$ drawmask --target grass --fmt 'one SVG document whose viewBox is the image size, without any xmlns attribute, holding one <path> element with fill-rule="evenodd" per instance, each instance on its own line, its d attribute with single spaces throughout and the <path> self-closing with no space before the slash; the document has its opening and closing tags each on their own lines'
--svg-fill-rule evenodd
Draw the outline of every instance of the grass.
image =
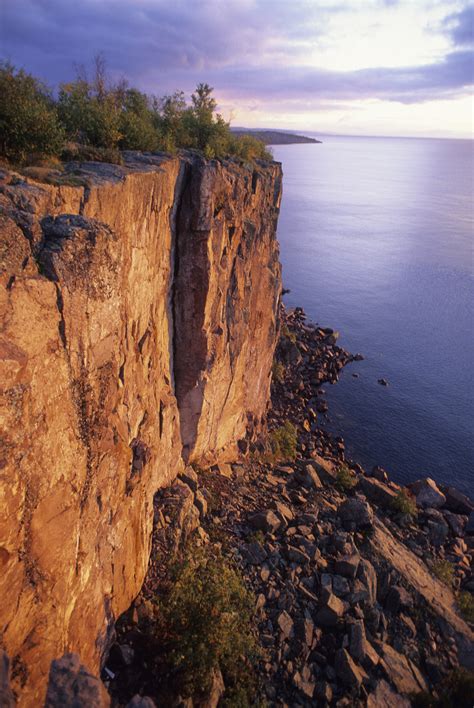
<svg viewBox="0 0 474 708">
<path fill-rule="evenodd" d="M 283 384 L 285 377 L 285 369 L 284 365 L 280 362 L 274 361 L 272 368 L 272 379 L 278 383 Z"/>
<path fill-rule="evenodd" d="M 297 429 L 290 421 L 286 421 L 283 425 L 270 432 L 269 437 L 269 442 L 271 447 L 274 460 L 292 461 L 296 458 L 297 448 Z"/>
<path fill-rule="evenodd" d="M 469 591 L 464 591 L 459 594 L 458 599 L 458 605 L 463 618 L 469 622 L 474 623 L 474 597 Z"/>
<path fill-rule="evenodd" d="M 445 584 L 449 587 L 452 587 L 454 578 L 454 569 L 453 564 L 446 560 L 439 560 L 432 563 L 431 569 L 434 575 Z"/>
<path fill-rule="evenodd" d="M 337 475 L 335 485 L 338 490 L 344 493 L 348 492 L 357 484 L 357 480 L 354 475 L 347 466 L 343 465 L 338 468 Z"/>
<path fill-rule="evenodd" d="M 391 503 L 391 507 L 394 512 L 409 516 L 413 518 L 417 516 L 417 510 L 416 503 L 414 499 L 408 492 L 406 489 L 400 489 L 396 496 Z"/>
<path fill-rule="evenodd" d="M 157 628 L 160 640 L 164 643 L 166 659 L 170 667 L 170 674 L 176 691 L 183 697 L 203 698 L 209 690 L 214 670 L 219 667 L 222 672 L 226 688 L 223 705 L 243 706 L 256 704 L 257 698 L 257 683 L 253 666 L 258 657 L 258 648 L 253 631 L 253 619 L 255 598 L 247 588 L 237 567 L 219 553 L 201 549 L 193 549 L 174 571 L 170 590 L 159 602 L 159 618 Z"/>
</svg>

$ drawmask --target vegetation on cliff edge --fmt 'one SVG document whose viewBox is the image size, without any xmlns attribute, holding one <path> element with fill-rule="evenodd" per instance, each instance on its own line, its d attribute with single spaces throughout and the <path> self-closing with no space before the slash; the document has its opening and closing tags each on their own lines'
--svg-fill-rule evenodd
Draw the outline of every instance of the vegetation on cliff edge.
<svg viewBox="0 0 474 708">
<path fill-rule="evenodd" d="M 0 62 L 0 157 L 9 162 L 19 164 L 38 164 L 52 158 L 120 162 L 120 150 L 161 151 L 174 152 L 180 149 L 196 150 L 208 158 L 236 157 L 245 161 L 260 159 L 271 160 L 272 156 L 261 141 L 248 135 L 240 136 L 231 132 L 229 123 L 216 111 L 217 105 L 212 89 L 207 83 L 199 83 L 189 103 L 182 91 L 160 97 L 148 95 L 131 86 L 124 80 L 114 83 L 109 80 L 103 58 L 96 57 L 93 77 L 89 79 L 84 69 L 78 71 L 75 80 L 60 85 L 57 96 L 35 77 L 7 62 Z"/>
</svg>

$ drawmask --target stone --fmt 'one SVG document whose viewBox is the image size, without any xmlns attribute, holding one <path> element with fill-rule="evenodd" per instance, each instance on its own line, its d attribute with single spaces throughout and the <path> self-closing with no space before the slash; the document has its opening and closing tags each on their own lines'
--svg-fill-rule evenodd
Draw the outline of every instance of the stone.
<svg viewBox="0 0 474 708">
<path fill-rule="evenodd" d="M 465 533 L 467 534 L 474 535 L 474 511 L 472 511 L 469 516 L 468 519 L 465 529 Z"/>
<path fill-rule="evenodd" d="M 374 568 L 371 562 L 366 559 L 361 558 L 358 568 L 358 577 L 367 590 L 368 596 L 368 604 L 372 606 L 375 602 L 377 597 L 377 576 Z"/>
<path fill-rule="evenodd" d="M 78 655 L 70 653 L 64 655 L 61 659 L 53 660 L 50 669 L 46 696 L 44 708 L 59 708 L 65 706 L 86 706 L 90 708 L 108 708 L 110 704 L 110 697 L 100 679 L 92 675 L 81 663 Z"/>
<path fill-rule="evenodd" d="M 405 609 L 413 606 L 413 599 L 409 592 L 404 587 L 397 585 L 391 587 L 385 600 L 385 609 L 393 614 L 398 614 L 400 609 Z"/>
<path fill-rule="evenodd" d="M 443 509 L 443 515 L 452 531 L 456 536 L 463 536 L 467 522 L 466 516 L 451 512 L 447 510 Z"/>
<path fill-rule="evenodd" d="M 407 695 L 429 690 L 426 683 L 419 671 L 405 656 L 399 653 L 388 644 L 383 644 L 382 649 L 382 658 L 380 663 L 386 674 L 388 679 L 396 688 L 399 693 Z"/>
<path fill-rule="evenodd" d="M 334 664 L 337 677 L 346 685 L 350 687 L 360 687 L 363 681 L 367 676 L 365 672 L 361 667 L 357 666 L 347 651 L 348 650 L 342 648 L 337 651 L 335 655 L 335 664 Z"/>
<path fill-rule="evenodd" d="M 332 700 L 333 696 L 333 691 L 331 685 L 326 681 L 318 681 L 315 686 L 314 694 L 320 701 L 324 701 L 329 704 Z"/>
<path fill-rule="evenodd" d="M 14 708 L 16 701 L 10 686 L 10 664 L 9 659 L 4 650 L 0 648 L 0 708 Z"/>
<path fill-rule="evenodd" d="M 446 498 L 445 507 L 448 510 L 457 514 L 470 515 L 474 510 L 474 502 L 465 495 L 453 487 L 448 487 L 445 493 Z"/>
<path fill-rule="evenodd" d="M 333 485 L 337 480 L 337 470 L 335 465 L 328 460 L 324 459 L 315 453 L 313 453 L 311 463 L 319 478 L 325 485 Z"/>
<path fill-rule="evenodd" d="M 434 481 L 430 478 L 426 478 L 417 481 L 410 485 L 410 488 L 416 498 L 416 505 L 423 508 L 438 508 L 444 505 L 446 501 L 446 497 L 439 489 Z"/>
<path fill-rule="evenodd" d="M 213 670 L 210 688 L 207 695 L 200 703 L 201 708 L 217 708 L 222 697 L 225 691 L 225 685 L 221 671 L 218 667 Z"/>
<path fill-rule="evenodd" d="M 293 634 L 294 629 L 294 625 L 293 621 L 288 613 L 284 610 L 278 615 L 277 622 L 280 629 L 283 637 L 286 639 L 290 638 Z"/>
<path fill-rule="evenodd" d="M 146 696 L 141 696 L 137 694 L 127 704 L 126 708 L 156 708 L 156 704 L 150 697 Z"/>
<path fill-rule="evenodd" d="M 340 517 L 344 524 L 354 524 L 356 529 L 361 529 L 370 528 L 373 523 L 373 510 L 367 502 L 356 498 L 351 498 L 343 502 L 338 509 L 338 516 Z"/>
<path fill-rule="evenodd" d="M 273 507 L 280 515 L 288 521 L 293 521 L 294 517 L 293 511 L 285 504 L 279 501 L 273 501 Z"/>
<path fill-rule="evenodd" d="M 251 527 L 257 530 L 260 530 L 266 533 L 275 533 L 281 525 L 281 521 L 280 520 L 273 511 L 269 510 L 256 513 L 249 517 L 249 523 Z"/>
<path fill-rule="evenodd" d="M 448 525 L 445 522 L 439 523 L 429 520 L 428 523 L 428 535 L 430 542 L 433 546 L 438 547 L 444 545 L 448 535 L 449 529 Z"/>
<path fill-rule="evenodd" d="M 297 619 L 295 623 L 295 634 L 296 638 L 310 649 L 312 645 L 314 632 L 314 623 L 310 618 L 306 617 Z"/>
<path fill-rule="evenodd" d="M 377 682 L 374 690 L 367 696 L 367 708 L 411 708 L 411 701 L 395 692 L 387 682 L 381 678 Z"/>
<path fill-rule="evenodd" d="M 349 651 L 352 657 L 355 661 L 360 662 L 365 658 L 367 651 L 367 643 L 364 624 L 362 620 L 354 622 L 350 627 L 350 638 Z"/>
<path fill-rule="evenodd" d="M 287 545 L 286 552 L 287 556 L 290 561 L 299 565 L 303 565 L 306 563 L 310 562 L 310 558 L 308 554 L 296 547 L 291 545 Z"/>
<path fill-rule="evenodd" d="M 337 625 L 338 621 L 344 614 L 344 605 L 342 601 L 333 594 L 331 593 L 323 605 L 318 611 L 315 618 L 316 623 L 324 627 L 334 627 Z"/>
<path fill-rule="evenodd" d="M 397 491 L 390 486 L 374 478 L 360 477 L 358 486 L 368 499 L 377 505 L 383 508 L 390 508 L 397 496 Z"/>
<path fill-rule="evenodd" d="M 304 485 L 310 488 L 318 490 L 323 488 L 323 485 L 313 465 L 311 463 L 306 465 L 303 472 L 301 472 L 301 477 L 303 480 Z"/>
<path fill-rule="evenodd" d="M 350 578 L 355 578 L 356 576 L 360 560 L 360 555 L 357 553 L 355 553 L 350 555 L 346 555 L 336 561 L 335 565 L 335 569 L 336 573 L 345 577 Z"/>
<path fill-rule="evenodd" d="M 199 513 L 201 519 L 204 519 L 208 512 L 208 503 L 203 493 L 199 490 L 196 490 L 194 498 L 194 503 Z"/>
<path fill-rule="evenodd" d="M 298 670 L 293 677 L 293 682 L 296 688 L 300 691 L 307 697 L 311 699 L 313 697 L 315 686 L 315 682 L 308 678 L 304 678 Z"/>
<path fill-rule="evenodd" d="M 184 471 L 180 475 L 180 477 L 184 483 L 185 483 L 191 488 L 193 492 L 197 491 L 199 484 L 198 476 L 194 469 L 190 466 L 187 466 Z"/>
</svg>

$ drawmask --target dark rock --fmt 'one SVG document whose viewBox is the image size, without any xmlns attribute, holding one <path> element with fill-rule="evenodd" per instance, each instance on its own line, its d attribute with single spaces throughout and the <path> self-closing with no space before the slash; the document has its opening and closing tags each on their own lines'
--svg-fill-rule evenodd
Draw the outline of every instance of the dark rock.
<svg viewBox="0 0 474 708">
<path fill-rule="evenodd" d="M 249 519 L 249 523 L 254 529 L 264 531 L 264 532 L 275 533 L 281 525 L 281 521 L 272 510 L 266 510 L 268 511 L 259 512 L 253 515 Z"/>
<path fill-rule="evenodd" d="M 367 708 L 411 708 L 411 702 L 406 698 L 395 692 L 385 680 L 382 679 L 377 681 L 375 688 L 369 695 L 367 698 Z"/>
<path fill-rule="evenodd" d="M 336 626 L 338 621 L 344 614 L 344 605 L 342 601 L 333 594 L 330 593 L 325 603 L 318 611 L 315 618 L 317 623 L 318 624 L 325 627 L 332 627 Z"/>
<path fill-rule="evenodd" d="M 316 683 L 315 687 L 314 694 L 316 698 L 323 702 L 331 703 L 333 696 L 333 691 L 330 684 L 326 681 L 321 681 Z"/>
<path fill-rule="evenodd" d="M 288 613 L 284 609 L 279 615 L 277 621 L 279 627 L 281 631 L 284 638 L 286 639 L 290 638 L 293 634 L 294 630 L 294 625 L 293 621 Z"/>
<path fill-rule="evenodd" d="M 449 487 L 445 492 L 446 498 L 445 508 L 452 512 L 460 514 L 469 515 L 474 509 L 474 503 L 466 496 L 453 487 Z"/>
<path fill-rule="evenodd" d="M 78 654 L 66 654 L 60 659 L 52 661 L 49 674 L 49 678 L 45 703 L 45 708 L 63 708 L 67 706 L 73 708 L 85 706 L 89 708 L 108 708 L 110 704 L 110 697 L 100 679 L 89 673 L 81 663 Z"/>
<path fill-rule="evenodd" d="M 354 660 L 361 662 L 365 657 L 367 649 L 366 648 L 367 643 L 364 624 L 363 621 L 359 620 L 350 626 L 350 638 L 349 651 Z"/>
<path fill-rule="evenodd" d="M 443 515 L 451 529 L 456 536 L 462 536 L 464 532 L 467 522 L 466 516 L 461 515 L 457 513 L 453 513 L 447 510 L 443 510 Z"/>
<path fill-rule="evenodd" d="M 126 707 L 127 708 L 156 708 L 156 704 L 150 697 L 146 696 L 141 696 L 137 694 L 130 700 Z"/>
<path fill-rule="evenodd" d="M 336 652 L 335 659 L 335 668 L 336 674 L 341 681 L 348 686 L 353 687 L 359 687 L 367 676 L 363 669 L 355 664 L 348 652 L 344 649 L 340 649 Z"/>
<path fill-rule="evenodd" d="M 408 608 L 413 606 L 413 599 L 409 592 L 403 586 L 393 585 L 389 591 L 385 600 L 385 607 L 387 611 L 396 614 L 403 608 Z"/>
<path fill-rule="evenodd" d="M 355 553 L 356 554 L 346 555 L 342 558 L 336 561 L 335 565 L 335 569 L 336 573 L 345 577 L 350 578 L 355 578 L 356 576 L 360 560 L 359 554 Z"/>
<path fill-rule="evenodd" d="M 379 380 L 378 378 L 378 383 L 383 386 L 388 386 L 388 381 L 386 379 L 382 378 L 380 378 Z"/>
<path fill-rule="evenodd" d="M 372 509 L 368 503 L 359 499 L 351 498 L 343 502 L 338 509 L 338 514 L 344 524 L 349 524 L 353 523 L 357 529 L 369 528 L 372 526 L 374 517 Z"/>
<path fill-rule="evenodd" d="M 397 492 L 393 490 L 390 486 L 374 478 L 361 477 L 359 480 L 359 486 L 368 499 L 374 503 L 384 508 L 389 508 L 392 504 L 397 495 Z"/>
<path fill-rule="evenodd" d="M 180 479 L 185 483 L 191 488 L 193 492 L 197 491 L 199 485 L 197 473 L 195 471 L 191 466 L 187 466 L 184 471 L 180 475 Z"/>
<path fill-rule="evenodd" d="M 372 605 L 375 603 L 377 595 L 377 576 L 374 568 L 370 561 L 362 558 L 359 563 L 357 576 L 366 588 L 368 593 L 368 604 Z"/>
<path fill-rule="evenodd" d="M 428 523 L 428 532 L 430 543 L 435 546 L 438 547 L 444 544 L 448 535 L 449 529 L 448 525 L 445 523 L 437 523 L 430 520 Z"/>
<path fill-rule="evenodd" d="M 10 665 L 8 656 L 0 647 L 0 708 L 14 708 L 16 702 L 12 691 L 10 687 Z"/>
<path fill-rule="evenodd" d="M 337 480 L 337 471 L 334 464 L 329 461 L 324 459 L 316 454 L 312 454 L 312 459 L 311 463 L 315 470 L 320 480 L 326 485 L 333 485 Z"/>
<path fill-rule="evenodd" d="M 428 507 L 436 509 L 444 505 L 446 500 L 445 496 L 439 489 L 434 481 L 430 478 L 426 478 L 417 481 L 408 486 L 416 497 L 417 506 L 424 508 Z"/>
<path fill-rule="evenodd" d="M 389 680 L 396 688 L 399 693 L 408 695 L 418 693 L 422 691 L 427 691 L 427 686 L 425 681 L 418 668 L 405 656 L 397 652 L 394 648 L 387 644 L 382 644 L 382 651 L 383 657 L 381 661 L 381 665 L 385 672 Z"/>
</svg>

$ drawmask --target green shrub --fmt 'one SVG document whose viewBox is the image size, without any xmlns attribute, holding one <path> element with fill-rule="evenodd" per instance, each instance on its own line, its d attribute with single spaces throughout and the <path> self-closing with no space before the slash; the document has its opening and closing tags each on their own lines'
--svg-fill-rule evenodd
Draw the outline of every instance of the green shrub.
<svg viewBox="0 0 474 708">
<path fill-rule="evenodd" d="M 335 485 L 338 490 L 344 493 L 348 492 L 357 484 L 357 480 L 355 476 L 347 466 L 341 465 L 337 471 L 337 473 Z"/>
<path fill-rule="evenodd" d="M 272 379 L 278 383 L 283 383 L 285 378 L 285 368 L 282 363 L 278 361 L 274 361 L 272 368 Z"/>
<path fill-rule="evenodd" d="M 406 489 L 403 488 L 399 490 L 396 496 L 391 503 L 391 507 L 394 512 L 414 517 L 417 515 L 417 509 L 415 500 L 409 493 Z"/>
<path fill-rule="evenodd" d="M 221 668 L 226 687 L 226 697 L 229 701 L 233 694 L 244 696 L 247 702 L 241 705 L 251 705 L 256 689 L 252 667 L 258 655 L 257 647 L 252 628 L 255 599 L 246 587 L 239 571 L 221 555 L 214 555 L 201 549 L 194 549 L 183 562 L 176 567 L 170 591 L 159 604 L 158 630 L 166 645 L 166 657 L 172 669 L 174 684 L 180 695 L 197 697 L 205 695 L 209 688 L 213 672 L 217 667 Z"/>
<path fill-rule="evenodd" d="M 454 578 L 454 569 L 453 564 L 446 560 L 439 560 L 432 563 L 431 568 L 434 575 L 449 587 L 452 587 Z"/>
<path fill-rule="evenodd" d="M 44 85 L 35 78 L 22 70 L 16 70 L 10 63 L 0 62 L 0 154 L 11 161 L 24 162 L 28 156 L 34 154 L 39 158 L 49 155 L 59 154 L 64 137 L 64 133 L 59 123 L 56 109 L 53 98 Z"/>
<path fill-rule="evenodd" d="M 286 324 L 284 324 L 281 329 L 281 337 L 283 337 L 287 339 L 294 344 L 295 344 L 297 339 L 295 333 L 291 332 Z"/>
<path fill-rule="evenodd" d="M 273 455 L 275 460 L 281 460 L 290 461 L 296 459 L 297 449 L 297 431 L 295 426 L 290 421 L 286 421 L 283 425 L 270 432 L 269 440 Z"/>
<path fill-rule="evenodd" d="M 474 695 L 474 672 L 459 667 L 443 678 L 441 683 L 435 686 L 437 695 L 440 697 L 435 697 L 431 694 L 424 692 L 410 696 L 413 708 L 472 708 L 472 699 Z"/>
<path fill-rule="evenodd" d="M 474 622 L 474 598 L 472 594 L 468 591 L 464 591 L 459 594 L 458 600 L 458 604 L 462 615 L 466 620 L 470 622 Z"/>
</svg>

